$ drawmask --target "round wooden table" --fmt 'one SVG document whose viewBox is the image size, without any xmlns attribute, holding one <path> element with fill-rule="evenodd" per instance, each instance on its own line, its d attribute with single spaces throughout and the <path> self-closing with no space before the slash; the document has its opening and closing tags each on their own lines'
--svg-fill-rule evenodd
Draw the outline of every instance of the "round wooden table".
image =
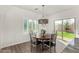
<svg viewBox="0 0 79 59">
<path fill-rule="evenodd" d="M 44 49 L 43 47 L 44 45 L 44 41 L 46 41 L 51 40 L 51 36 L 40 36 L 38 37 L 32 37 L 34 38 L 38 41 L 41 41 L 42 43 L 42 53 Z M 50 49 L 50 51 L 51 51 L 51 50 Z"/>
</svg>

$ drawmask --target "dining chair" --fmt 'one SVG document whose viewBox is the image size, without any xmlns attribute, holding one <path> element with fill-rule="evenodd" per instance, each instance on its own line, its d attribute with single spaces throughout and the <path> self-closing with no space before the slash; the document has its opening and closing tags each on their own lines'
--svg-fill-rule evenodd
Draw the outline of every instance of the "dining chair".
<svg viewBox="0 0 79 59">
<path fill-rule="evenodd" d="M 51 34 L 51 39 L 47 41 L 44 42 L 45 46 L 46 44 L 48 48 L 49 46 L 49 52 L 51 52 L 51 48 L 53 47 L 54 48 L 54 52 L 56 52 L 56 41 L 57 33 L 55 34 Z"/>
<path fill-rule="evenodd" d="M 56 39 L 57 39 L 57 33 L 56 34 L 51 34 L 51 39 L 50 39 L 50 43 L 49 43 L 50 44 L 50 51 L 51 51 L 51 47 L 54 47 L 54 52 L 56 52 Z M 51 43 L 51 44 L 50 44 Z"/>
<path fill-rule="evenodd" d="M 37 46 L 41 44 L 41 41 L 38 41 L 35 37 L 34 39 L 35 35 L 33 38 L 33 34 L 31 32 L 30 34 L 30 38 L 31 42 L 30 40 L 31 44 L 31 53 L 32 51 L 32 50 L 34 47 L 37 52 Z"/>
</svg>

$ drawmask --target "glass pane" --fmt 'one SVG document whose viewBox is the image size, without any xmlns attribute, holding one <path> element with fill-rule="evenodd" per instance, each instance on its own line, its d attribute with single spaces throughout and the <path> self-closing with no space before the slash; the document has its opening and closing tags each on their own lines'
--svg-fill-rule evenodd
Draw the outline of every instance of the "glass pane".
<svg viewBox="0 0 79 59">
<path fill-rule="evenodd" d="M 56 21 L 55 22 L 55 32 L 57 32 L 57 39 L 62 39 L 62 20 L 58 20 Z"/>
<path fill-rule="evenodd" d="M 24 20 L 24 31 L 27 31 L 27 20 Z"/>
<path fill-rule="evenodd" d="M 75 26 L 74 28 L 75 24 L 74 17 L 73 19 L 69 19 L 63 20 L 63 40 L 67 42 L 68 42 L 72 41 L 73 42 L 69 44 L 71 44 L 75 42 L 72 40 L 74 40 L 76 35 L 75 34 Z"/>
<path fill-rule="evenodd" d="M 33 27 L 32 24 L 34 23 L 30 22 L 29 23 L 29 32 L 32 31 L 33 31 Z"/>
</svg>

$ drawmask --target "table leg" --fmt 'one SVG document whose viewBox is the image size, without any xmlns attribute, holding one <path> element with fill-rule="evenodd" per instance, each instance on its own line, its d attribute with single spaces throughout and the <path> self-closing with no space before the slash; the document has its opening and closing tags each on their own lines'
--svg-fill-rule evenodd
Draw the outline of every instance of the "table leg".
<svg viewBox="0 0 79 59">
<path fill-rule="evenodd" d="M 49 41 L 49 51 L 51 54 L 51 41 Z"/>
<path fill-rule="evenodd" d="M 37 48 L 38 50 L 38 45 L 36 43 L 36 52 L 38 52 L 38 51 Z M 38 39 L 35 41 L 38 42 Z"/>
<path fill-rule="evenodd" d="M 42 39 L 42 53 L 44 49 L 44 47 L 43 49 L 44 41 Z"/>
</svg>

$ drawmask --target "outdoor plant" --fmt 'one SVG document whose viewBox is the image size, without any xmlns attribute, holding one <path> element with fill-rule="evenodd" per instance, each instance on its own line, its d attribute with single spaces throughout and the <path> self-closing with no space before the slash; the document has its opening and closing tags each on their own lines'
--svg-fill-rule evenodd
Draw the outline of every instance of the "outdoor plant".
<svg viewBox="0 0 79 59">
<path fill-rule="evenodd" d="M 65 31 L 68 32 L 69 32 L 70 28 L 70 26 L 68 22 L 67 21 L 64 25 Z"/>
</svg>

